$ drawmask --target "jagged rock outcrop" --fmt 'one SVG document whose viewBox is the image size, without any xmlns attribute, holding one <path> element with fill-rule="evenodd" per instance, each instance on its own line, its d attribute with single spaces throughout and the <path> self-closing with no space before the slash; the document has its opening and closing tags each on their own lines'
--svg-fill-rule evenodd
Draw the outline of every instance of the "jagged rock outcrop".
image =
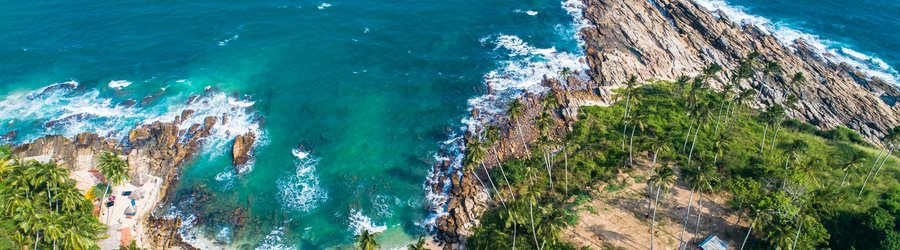
<svg viewBox="0 0 900 250">
<path fill-rule="evenodd" d="M 162 178 L 161 196 L 148 207 L 154 207 L 156 202 L 164 201 L 169 186 L 176 181 L 179 169 L 186 160 L 198 152 L 204 139 L 209 136 L 217 121 L 217 117 L 205 117 L 203 124 L 193 124 L 187 129 L 181 129 L 181 125 L 194 111 L 184 111 L 183 115 L 170 122 L 155 122 L 138 126 L 129 132 L 125 142 L 120 142 L 114 139 L 103 138 L 93 133 L 85 132 L 71 139 L 59 135 L 42 137 L 32 142 L 16 146 L 13 151 L 21 160 L 33 159 L 47 161 L 53 160 L 62 166 L 74 170 L 87 170 L 97 165 L 98 155 L 102 152 L 116 152 L 126 155 L 129 168 L 129 175 L 134 176 L 144 173 Z M 188 245 L 181 242 L 177 235 L 170 234 L 180 225 L 180 221 L 155 218 L 151 216 L 144 216 L 140 224 L 145 226 L 143 232 L 150 234 L 150 239 L 144 243 L 152 249 L 163 249 L 163 246 L 179 246 L 190 250 Z M 169 232 L 162 235 L 157 235 L 161 232 Z"/>
<path fill-rule="evenodd" d="M 256 135 L 251 132 L 246 133 L 235 137 L 232 150 L 233 164 L 234 166 L 239 167 L 249 162 L 251 158 L 251 154 L 250 153 L 253 147 L 256 140 Z"/>
<path fill-rule="evenodd" d="M 640 79 L 674 79 L 681 75 L 697 75 L 705 65 L 716 63 L 728 69 L 737 68 L 739 59 L 755 51 L 760 53 L 764 59 L 779 63 L 783 69 L 783 77 L 764 77 L 760 74 L 756 81 L 743 82 L 741 88 L 762 89 L 760 107 L 783 102 L 788 93 L 799 97 L 798 108 L 787 111 L 791 117 L 807 121 L 826 129 L 843 126 L 856 130 L 874 142 L 890 128 L 900 125 L 900 108 L 894 101 L 898 95 L 897 87 L 866 76 L 849 65 L 830 63 L 801 39 L 786 47 L 772 36 L 754 26 L 737 24 L 722 13 L 713 13 L 689 0 L 586 0 L 585 18 L 593 25 L 582 30 L 591 78 L 601 86 L 618 86 L 633 74 Z M 791 85 L 791 76 L 801 72 L 807 80 L 797 85 Z M 721 79 L 729 79 L 724 74 Z"/>
</svg>

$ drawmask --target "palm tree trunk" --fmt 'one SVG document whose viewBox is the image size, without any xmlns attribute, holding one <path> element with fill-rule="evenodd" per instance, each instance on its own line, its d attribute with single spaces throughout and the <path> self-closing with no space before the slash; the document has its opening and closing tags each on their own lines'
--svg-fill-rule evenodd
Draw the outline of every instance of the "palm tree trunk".
<svg viewBox="0 0 900 250">
<path fill-rule="evenodd" d="M 658 185 L 656 195 L 655 201 L 655 205 L 653 209 L 653 213 L 651 223 L 651 228 L 650 249 L 652 250 L 654 249 L 654 245 L 655 229 L 654 230 L 655 224 L 656 212 L 658 208 L 659 196 L 661 192 L 661 185 Z"/>
<path fill-rule="evenodd" d="M 842 188 L 844 186 L 846 178 L 848 177 L 849 173 L 849 171 L 847 170 L 845 170 L 845 173 L 842 178 L 840 186 Z"/>
<path fill-rule="evenodd" d="M 695 123 L 694 119 L 691 119 L 691 121 L 688 132 L 686 134 L 684 140 L 685 141 L 683 145 L 682 152 L 684 152 L 685 151 L 690 138 L 690 135 L 692 131 L 694 123 Z"/>
<path fill-rule="evenodd" d="M 527 155 L 531 155 L 530 151 L 528 148 L 526 141 L 524 140 L 524 136 L 521 130 L 521 126 L 517 117 L 516 120 L 516 128 L 518 132 L 519 136 Z"/>
<path fill-rule="evenodd" d="M 517 225 L 518 224 L 514 223 L 514 233 L 513 237 L 512 248 L 513 250 L 516 249 L 517 230 Z"/>
<path fill-rule="evenodd" d="M 623 119 L 623 133 L 622 148 L 624 151 L 625 147 L 625 139 L 624 137 L 626 133 L 627 129 L 627 121 L 629 109 L 630 99 L 631 99 L 630 94 L 631 93 L 628 93 L 626 99 L 626 104 Z"/>
<path fill-rule="evenodd" d="M 883 159 L 872 178 L 873 180 L 876 179 L 880 171 L 883 167 L 886 162 L 890 157 L 892 154 L 894 150 L 894 149 L 892 146 L 891 148 Z"/>
<path fill-rule="evenodd" d="M 475 179 L 477 179 L 479 183 L 483 186 L 484 190 L 488 195 L 488 197 L 492 202 L 493 200 L 491 196 L 491 192 L 490 194 L 489 190 L 480 178 L 479 176 L 478 178 L 476 171 L 474 170 L 472 170 L 472 173 Z"/>
<path fill-rule="evenodd" d="M 700 232 L 699 230 L 701 221 L 702 209 L 702 196 L 703 192 L 701 191 L 702 192 L 698 192 L 698 206 L 696 210 L 697 212 L 697 217 L 695 229 L 695 235 L 693 236 L 700 236 Z"/>
<path fill-rule="evenodd" d="M 657 157 L 659 153 L 659 148 L 658 146 L 656 150 L 655 150 L 653 159 L 652 163 L 650 167 L 650 172 L 648 173 L 648 177 L 654 175 L 655 173 L 655 164 L 657 160 Z M 648 181 L 648 210 L 650 210 L 652 206 L 653 188 Z"/>
<path fill-rule="evenodd" d="M 632 127 L 632 129 L 629 142 L 629 161 L 631 166 L 635 165 L 634 164 L 633 155 L 633 141 L 636 128 L 636 124 L 637 126 L 636 122 Z"/>
<path fill-rule="evenodd" d="M 568 163 L 567 158 L 567 153 L 565 149 L 565 147 L 563 151 L 564 159 L 565 177 L 565 192 L 567 197 L 569 194 L 568 187 L 569 181 L 568 177 L 569 177 Z"/>
<path fill-rule="evenodd" d="M 548 178 L 551 190 L 552 190 L 554 185 L 553 184 L 552 171 L 551 169 L 552 167 L 550 163 L 550 154 L 545 147 L 544 151 L 545 157 L 545 166 L 548 174 Z"/>
<path fill-rule="evenodd" d="M 34 244 L 34 250 L 37 250 L 37 246 L 40 240 L 40 236 L 39 232 L 35 231 L 36 238 Z"/>
<path fill-rule="evenodd" d="M 513 191 L 512 193 L 512 188 L 510 183 L 504 170 L 502 164 L 499 159 L 499 154 L 498 156 L 497 152 L 495 148 L 494 151 L 495 159 L 502 174 L 504 179 L 507 184 L 510 194 L 512 194 L 512 198 L 515 199 L 515 196 Z"/>
<path fill-rule="evenodd" d="M 530 204 L 529 209 L 531 225 L 535 247 L 539 247 L 540 246 L 537 239 L 534 221 L 533 214 L 533 201 L 532 201 L 528 204 Z"/>
<path fill-rule="evenodd" d="M 686 166 L 690 166 L 690 165 L 692 158 L 692 154 L 695 147 L 697 141 L 697 137 L 701 128 L 702 124 L 698 124 L 697 128 L 695 132 L 693 140 L 688 157 Z"/>
<path fill-rule="evenodd" d="M 482 162 L 481 161 L 481 165 L 486 173 L 490 183 L 491 183 L 493 190 L 498 190 L 493 182 L 489 172 L 484 163 Z M 504 198 L 503 198 L 501 194 L 499 197 L 501 201 L 501 202 L 504 206 L 504 207 L 506 206 Z M 474 171 L 473 172 L 474 174 Z"/>
<path fill-rule="evenodd" d="M 767 132 L 769 125 L 769 123 L 766 123 L 766 126 L 764 130 L 763 139 L 761 140 L 760 149 L 760 154 L 764 153 L 763 152 L 764 147 L 766 138 L 767 136 Z"/>
<path fill-rule="evenodd" d="M 883 149 L 878 153 L 880 154 L 876 157 L 875 161 L 869 171 L 860 190 L 858 195 L 861 195 L 864 190 L 865 187 L 869 178 L 872 173 L 885 150 L 885 148 L 881 148 Z"/>
<path fill-rule="evenodd" d="M 740 250 L 743 250 L 746 243 L 751 233 L 757 219 L 758 218 L 754 218 L 753 222 L 751 222 L 751 224 L 743 241 L 741 245 Z"/>
<path fill-rule="evenodd" d="M 687 226 L 693 200 L 694 193 L 696 189 L 697 188 L 692 188 L 690 194 L 687 208 L 683 222 L 683 225 L 680 238 L 680 244 L 679 249 L 683 249 L 681 248 L 686 245 L 684 241 L 684 234 Z"/>
<path fill-rule="evenodd" d="M 781 125 L 776 123 L 772 125 L 776 128 L 775 129 L 772 140 L 771 147 L 773 150 L 774 148 L 776 143 L 778 132 L 781 126 L 779 126 Z"/>
<path fill-rule="evenodd" d="M 799 226 L 796 234 L 795 237 L 794 241 L 793 241 L 791 249 L 795 249 L 798 240 L 804 223 L 803 222 L 805 221 L 801 221 L 800 225 Z"/>
<path fill-rule="evenodd" d="M 720 120 L 722 116 L 722 112 L 724 108 L 725 104 L 725 102 L 723 102 L 720 106 L 720 108 L 716 119 L 716 123 L 714 133 L 714 135 L 717 135 L 718 133 Z"/>
</svg>

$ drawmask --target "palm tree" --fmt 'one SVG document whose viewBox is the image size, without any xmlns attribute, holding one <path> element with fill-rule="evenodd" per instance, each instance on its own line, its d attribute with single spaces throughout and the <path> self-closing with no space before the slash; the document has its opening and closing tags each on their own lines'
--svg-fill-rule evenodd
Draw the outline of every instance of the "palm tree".
<svg viewBox="0 0 900 250">
<path fill-rule="evenodd" d="M 651 232 L 650 245 L 650 250 L 654 249 L 655 226 L 656 212 L 659 206 L 659 194 L 668 190 L 675 182 L 675 172 L 670 167 L 664 166 L 659 169 L 655 175 L 650 178 L 650 184 L 652 185 L 656 184 L 657 188 L 655 203 L 652 216 L 650 234 Z"/>
<path fill-rule="evenodd" d="M 842 178 L 840 183 L 840 187 L 843 187 L 849 174 L 858 172 L 859 168 L 863 162 L 865 158 L 865 154 L 858 152 L 852 155 L 851 155 L 849 159 L 842 164 L 842 171 L 844 171 L 844 174 Z"/>
<path fill-rule="evenodd" d="M 417 241 L 417 242 L 407 245 L 407 250 L 425 250 L 425 236 L 420 236 Z"/>
<path fill-rule="evenodd" d="M 379 245 L 375 238 L 378 232 L 370 233 L 368 229 L 364 229 L 363 232 L 356 236 L 356 241 L 357 249 L 362 250 L 374 250 L 379 248 Z"/>
<path fill-rule="evenodd" d="M 707 166 L 700 168 L 697 174 L 698 194 L 698 200 L 697 217 L 695 229 L 695 236 L 699 235 L 700 231 L 699 231 L 701 219 L 703 205 L 702 204 L 702 196 L 704 193 L 704 191 L 712 191 L 714 183 L 718 180 L 717 175 L 715 172 L 715 167 L 711 165 L 707 165 Z"/>
<path fill-rule="evenodd" d="M 119 157 L 117 153 L 101 152 L 99 159 L 99 163 L 97 168 L 101 175 L 105 177 L 108 183 L 102 200 L 105 201 L 110 185 L 115 186 L 123 184 L 128 178 L 129 166 Z M 107 218 L 108 216 L 107 224 L 110 217 L 111 211 L 107 211 Z"/>
<path fill-rule="evenodd" d="M 622 121 L 623 121 L 623 132 L 622 149 L 625 150 L 625 142 L 626 132 L 628 125 L 628 115 L 630 107 L 630 103 L 632 98 L 632 94 L 635 90 L 635 86 L 637 85 L 637 76 L 631 75 L 628 80 L 624 83 L 626 87 L 623 92 L 626 96 L 626 100 L 624 113 Z"/>
<path fill-rule="evenodd" d="M 540 244 L 538 242 L 537 233 L 534 218 L 534 206 L 538 199 L 541 195 L 540 190 L 532 185 L 533 186 L 527 187 L 523 190 L 526 193 L 522 195 L 528 200 L 529 204 L 529 218 L 531 226 L 535 248 L 540 248 Z"/>
<path fill-rule="evenodd" d="M 891 130 L 890 130 L 883 140 L 889 148 L 887 155 L 882 161 L 872 178 L 873 179 L 877 178 L 878 174 L 886 162 L 890 157 L 888 156 L 892 155 L 896 147 L 900 146 L 900 126 L 898 126 Z"/>
<path fill-rule="evenodd" d="M 487 145 L 492 145 L 496 142 L 500 140 L 499 129 L 495 126 L 490 125 L 486 128 L 484 133 Z M 508 192 L 512 194 L 512 188 L 511 184 L 506 175 L 498 153 L 495 147 L 490 147 L 493 151 L 497 165 L 506 183 L 508 188 Z"/>
<path fill-rule="evenodd" d="M 519 118 L 523 115 L 522 111 L 523 105 L 519 99 L 517 99 L 510 103 L 507 112 L 510 117 L 510 119 L 516 122 L 516 128 L 519 135 L 521 141 L 526 152 L 526 155 L 531 155 L 526 142 L 524 139 L 524 136 L 521 130 L 521 126 L 519 120 Z"/>
<path fill-rule="evenodd" d="M 775 146 L 778 133 L 781 126 L 781 121 L 785 120 L 787 119 L 787 115 L 784 108 L 781 109 L 780 110 L 780 115 L 776 121 L 774 125 L 775 127 L 774 135 L 772 141 L 772 147 Z M 798 101 L 797 97 L 793 95 L 787 95 L 784 107 L 788 109 L 795 109 Z M 776 115 L 779 115 L 777 112 Z"/>
<path fill-rule="evenodd" d="M 564 80 L 567 84 L 568 82 L 568 77 L 572 75 L 573 73 L 573 71 L 568 67 L 564 67 L 560 70 L 559 74 L 560 78 Z"/>
</svg>

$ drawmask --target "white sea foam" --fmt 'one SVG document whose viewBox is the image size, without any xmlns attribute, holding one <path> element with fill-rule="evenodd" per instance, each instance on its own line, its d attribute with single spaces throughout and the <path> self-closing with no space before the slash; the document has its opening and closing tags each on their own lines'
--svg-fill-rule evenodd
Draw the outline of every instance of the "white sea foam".
<svg viewBox="0 0 900 250">
<path fill-rule="evenodd" d="M 720 11 L 733 21 L 740 24 L 750 24 L 775 37 L 784 45 L 790 48 L 796 48 L 795 43 L 796 39 L 802 39 L 806 44 L 810 45 L 819 56 L 832 63 L 844 63 L 872 77 L 877 77 L 887 82 L 900 86 L 900 73 L 880 59 L 854 50 L 847 45 L 821 38 L 816 35 L 803 32 L 783 23 L 774 22 L 769 19 L 747 13 L 743 7 L 730 5 L 722 0 L 695 0 L 695 2 L 711 11 Z"/>
<path fill-rule="evenodd" d="M 386 225 L 377 225 L 373 222 L 371 218 L 362 213 L 362 211 L 354 209 L 351 209 L 349 219 L 350 227 L 353 231 L 354 235 L 360 235 L 364 230 L 368 230 L 371 233 L 376 233 L 385 231 L 387 229 Z"/>
<path fill-rule="evenodd" d="M 320 10 L 323 10 L 327 8 L 332 6 L 331 4 L 327 3 L 323 3 L 319 5 L 316 7 Z"/>
<path fill-rule="evenodd" d="M 310 153 L 306 152 L 299 148 L 296 148 L 291 150 L 292 154 L 293 155 L 297 158 L 301 160 L 305 159 L 309 154 Z"/>
<path fill-rule="evenodd" d="M 444 172 L 431 171 L 424 186 L 430 213 L 423 223 L 428 228 L 433 228 L 436 218 L 447 213 L 447 202 L 449 192 L 452 187 L 449 176 L 454 175 L 461 175 L 462 163 L 465 147 L 460 135 L 489 123 L 496 122 L 495 119 L 504 113 L 509 102 L 527 93 L 538 95 L 548 90 L 540 84 L 545 77 L 557 79 L 564 68 L 570 69 L 576 78 L 586 79 L 585 73 L 588 68 L 581 50 L 584 44 L 579 35 L 581 29 L 590 25 L 582 16 L 584 5 L 581 0 L 566 0 L 560 4 L 572 18 L 571 28 L 563 28 L 563 35 L 572 39 L 578 43 L 579 49 L 573 53 L 559 51 L 555 48 L 540 48 L 532 46 L 518 36 L 510 35 L 487 36 L 478 40 L 484 47 L 493 42 L 496 51 L 505 53 L 506 58 L 500 61 L 498 68 L 487 73 L 484 82 L 490 89 L 489 93 L 469 99 L 468 102 L 469 108 L 479 110 L 477 117 L 466 117 L 462 121 L 466 126 L 450 134 L 450 138 L 440 144 L 442 154 L 435 155 L 435 162 L 449 162 L 449 168 Z M 432 190 L 438 186 L 442 190 Z"/>
<path fill-rule="evenodd" d="M 322 202 L 327 201 L 327 193 L 320 185 L 318 177 L 315 173 L 318 160 L 313 157 L 308 156 L 308 154 L 304 155 L 298 150 L 292 150 L 292 154 L 298 159 L 295 162 L 295 170 L 293 174 L 281 179 L 277 181 L 282 206 L 293 211 L 298 211 L 307 212 L 317 207 Z"/>
<path fill-rule="evenodd" d="M 236 34 L 231 37 L 218 42 L 218 45 L 221 46 L 225 46 L 229 43 L 233 41 L 238 39 L 240 36 L 237 34 Z"/>
<path fill-rule="evenodd" d="M 256 249 L 259 250 L 281 250 L 296 249 L 293 247 L 287 246 L 284 242 L 285 238 L 284 227 L 276 227 L 268 234 L 263 238 Z"/>
<path fill-rule="evenodd" d="M 133 83 L 125 80 L 113 80 L 108 83 L 108 86 L 111 88 L 121 89 L 127 87 Z"/>
<path fill-rule="evenodd" d="M 538 12 L 533 10 L 532 10 L 525 11 L 526 14 L 531 16 L 535 16 L 538 15 Z"/>
</svg>

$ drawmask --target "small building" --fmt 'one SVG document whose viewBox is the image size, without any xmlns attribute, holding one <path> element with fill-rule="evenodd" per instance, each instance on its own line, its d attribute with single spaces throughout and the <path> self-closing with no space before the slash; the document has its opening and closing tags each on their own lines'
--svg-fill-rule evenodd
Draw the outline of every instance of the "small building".
<svg viewBox="0 0 900 250">
<path fill-rule="evenodd" d="M 698 245 L 698 249 L 707 250 L 727 250 L 728 248 L 728 244 L 714 235 L 710 235 Z"/>
</svg>

